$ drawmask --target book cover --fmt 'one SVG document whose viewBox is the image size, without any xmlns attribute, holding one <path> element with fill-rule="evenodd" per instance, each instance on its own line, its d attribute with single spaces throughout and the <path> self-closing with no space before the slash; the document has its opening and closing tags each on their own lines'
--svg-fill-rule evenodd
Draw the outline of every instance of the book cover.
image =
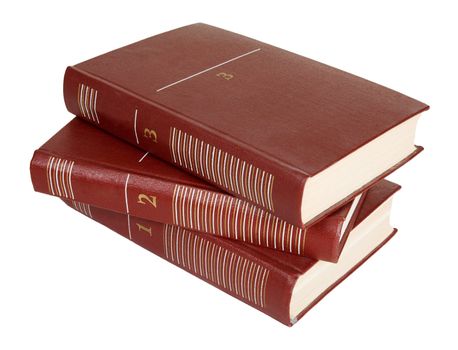
<svg viewBox="0 0 458 350">
<path fill-rule="evenodd" d="M 110 52 L 67 68 L 64 80 L 64 97 L 68 110 L 89 122 L 207 181 L 239 198 L 249 201 L 292 224 L 300 227 L 318 220 L 406 162 L 422 149 L 414 146 L 415 126 L 419 113 L 428 109 L 427 105 L 387 88 L 326 65 L 246 37 L 205 24 L 194 24 L 158 35 Z"/>
</svg>

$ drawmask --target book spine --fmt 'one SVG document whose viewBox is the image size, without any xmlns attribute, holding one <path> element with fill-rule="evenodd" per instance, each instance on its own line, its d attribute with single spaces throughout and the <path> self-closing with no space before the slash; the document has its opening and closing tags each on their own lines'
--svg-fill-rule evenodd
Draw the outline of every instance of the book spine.
<svg viewBox="0 0 458 350">
<path fill-rule="evenodd" d="M 64 80 L 64 98 L 68 110 L 74 114 L 118 137 L 147 151 L 211 183 L 234 196 L 250 202 L 296 226 L 303 227 L 301 215 L 302 197 L 306 176 L 291 167 L 232 140 L 223 134 L 209 128 L 175 111 L 133 93 L 123 88 L 75 67 L 67 67 Z"/>
<path fill-rule="evenodd" d="M 338 257 L 339 240 L 335 238 L 340 234 L 342 224 L 345 218 L 340 216 L 330 216 L 309 228 L 304 229 L 291 225 L 268 212 L 256 206 L 227 194 L 172 182 L 163 179 L 131 173 L 92 162 L 78 159 L 67 159 L 38 149 L 31 160 L 31 178 L 36 191 L 88 204 L 105 209 L 163 223 L 176 225 L 188 229 L 302 256 L 335 262 Z"/>
<path fill-rule="evenodd" d="M 291 325 L 289 314 L 289 303 L 294 281 L 297 279 L 296 273 L 275 267 L 255 255 L 252 251 L 241 244 L 191 231 L 172 225 L 158 223 L 93 207 L 89 205 L 73 201 L 65 200 L 66 204 L 83 214 L 100 223 L 144 248 L 249 305 L 267 314 L 277 320 L 289 326 Z"/>
</svg>

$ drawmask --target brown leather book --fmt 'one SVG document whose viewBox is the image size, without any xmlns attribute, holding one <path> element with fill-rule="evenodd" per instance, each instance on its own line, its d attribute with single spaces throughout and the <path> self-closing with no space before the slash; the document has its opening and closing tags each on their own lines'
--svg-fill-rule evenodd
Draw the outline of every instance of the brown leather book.
<svg viewBox="0 0 458 350">
<path fill-rule="evenodd" d="M 310 224 L 352 198 L 417 154 L 422 149 L 414 146 L 415 128 L 419 113 L 428 109 L 427 105 L 394 91 L 353 75 L 309 59 L 237 34 L 204 24 L 195 24 L 157 35 L 67 68 L 64 81 L 64 96 L 68 110 L 103 129 L 207 181 L 239 198 L 249 201 L 296 226 Z"/>
<path fill-rule="evenodd" d="M 76 117 L 35 152 L 30 166 L 32 182 L 35 190 L 41 192 L 85 203 L 105 209 L 167 224 L 174 224 L 184 228 L 246 242 L 252 244 L 312 258 L 336 262 L 343 247 L 364 200 L 364 196 L 357 196 L 352 202 L 336 210 L 318 222 L 306 228 L 297 227 L 289 224 L 261 208 L 226 193 L 198 178 L 152 156 L 137 148 L 94 127 L 78 118 Z"/>
<path fill-rule="evenodd" d="M 384 180 L 369 190 L 355 225 L 348 238 L 347 243 L 337 264 L 314 260 L 213 236 L 185 230 L 174 225 L 162 224 L 101 209 L 66 199 L 68 205 L 152 252 L 229 294 L 285 324 L 291 326 L 331 290 L 358 267 L 393 236 L 396 231 L 389 225 L 389 215 L 392 196 L 399 189 L 397 185 Z"/>
</svg>

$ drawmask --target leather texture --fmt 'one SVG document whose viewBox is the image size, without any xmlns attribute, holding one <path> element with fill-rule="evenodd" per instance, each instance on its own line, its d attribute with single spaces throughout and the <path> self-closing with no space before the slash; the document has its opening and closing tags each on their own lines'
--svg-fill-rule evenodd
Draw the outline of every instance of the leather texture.
<svg viewBox="0 0 458 350">
<path fill-rule="evenodd" d="M 290 225 L 269 213 L 249 203 L 237 199 L 231 195 L 137 148 L 94 127 L 78 118 L 76 117 L 35 152 L 31 165 L 31 176 L 35 190 L 101 208 L 167 224 L 174 224 L 188 229 L 242 241 L 256 245 L 326 261 L 337 262 L 345 238 L 350 231 L 364 201 L 363 196 L 351 217 L 345 233 L 341 227 L 349 214 L 350 204 L 342 206 L 318 222 L 304 229 Z"/>
<path fill-rule="evenodd" d="M 182 229 L 173 225 L 163 224 L 101 209 L 70 200 L 64 199 L 67 204 L 85 215 L 106 226 L 137 244 L 218 288 L 286 325 L 291 326 L 320 300 L 359 266 L 394 235 L 394 230 L 392 235 L 355 266 L 351 270 L 308 305 L 294 321 L 290 319 L 289 308 L 292 291 L 298 278 L 309 270 L 317 261 L 312 259 L 293 255 L 244 243 Z M 356 227 L 380 205 L 395 193 L 401 187 L 384 180 L 369 190 L 360 212 L 355 222 Z"/>
<path fill-rule="evenodd" d="M 204 24 L 194 24 L 158 35 L 110 52 L 68 68 L 64 80 L 64 96 L 68 110 L 97 126 L 206 180 L 237 197 L 250 201 L 292 224 L 302 226 L 301 216 L 302 190 L 308 177 L 313 176 L 398 124 L 427 109 L 427 105 L 392 90 L 353 75 L 312 60 L 243 36 Z M 349 194 L 335 205 L 342 205 L 357 193 Z M 213 152 L 205 152 L 208 146 Z"/>
</svg>

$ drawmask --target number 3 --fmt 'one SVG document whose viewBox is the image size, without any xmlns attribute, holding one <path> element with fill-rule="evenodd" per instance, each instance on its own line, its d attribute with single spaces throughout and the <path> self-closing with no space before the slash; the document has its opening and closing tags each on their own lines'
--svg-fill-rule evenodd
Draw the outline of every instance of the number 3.
<svg viewBox="0 0 458 350">
<path fill-rule="evenodd" d="M 152 139 L 152 142 L 157 143 L 158 143 L 157 139 L 157 135 L 156 131 L 151 129 L 145 128 L 144 131 L 143 136 L 146 138 Z"/>
<path fill-rule="evenodd" d="M 235 76 L 232 74 L 227 73 L 223 72 L 219 72 L 221 73 L 217 73 L 216 76 L 220 77 L 226 80 L 229 80 L 233 78 Z"/>
</svg>

